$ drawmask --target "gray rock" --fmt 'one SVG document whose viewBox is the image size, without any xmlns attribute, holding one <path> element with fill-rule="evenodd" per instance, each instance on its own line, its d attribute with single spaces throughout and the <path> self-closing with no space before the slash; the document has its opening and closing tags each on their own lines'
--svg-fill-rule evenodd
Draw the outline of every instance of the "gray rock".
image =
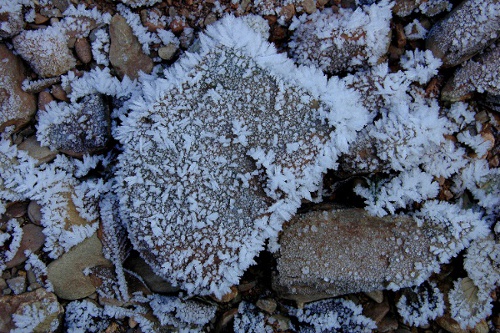
<svg viewBox="0 0 500 333">
<path fill-rule="evenodd" d="M 471 93 L 476 91 L 481 93 L 486 92 L 495 96 L 500 94 L 500 43 L 495 47 L 481 55 L 476 60 L 470 60 L 457 70 L 452 78 L 446 83 L 441 92 L 441 99 L 448 101 L 457 101 L 465 99 Z"/>
<path fill-rule="evenodd" d="M 36 100 L 33 94 L 27 93 L 22 90 L 22 81 L 26 78 L 24 65 L 21 60 L 12 53 L 4 44 L 0 44 L 0 57 L 3 61 L 0 61 L 0 132 L 4 130 L 7 126 L 15 125 L 16 129 L 28 123 L 36 112 Z"/>
<path fill-rule="evenodd" d="M 430 228 L 418 228 L 416 222 L 411 217 L 373 217 L 361 209 L 345 209 L 334 211 L 318 211 L 296 216 L 286 225 L 280 238 L 280 256 L 278 260 L 278 273 L 273 282 L 273 287 L 281 297 L 295 300 L 299 303 L 356 292 L 366 292 L 385 289 L 392 283 L 401 286 L 409 286 L 431 274 L 432 269 L 427 267 L 427 263 L 436 260 L 430 249 L 433 232 Z M 422 267 L 418 271 L 415 267 Z"/>
<path fill-rule="evenodd" d="M 13 292 L 16 295 L 22 294 L 26 289 L 26 276 L 24 275 L 19 275 L 19 276 L 6 280 L 6 282 L 8 286 Z"/>
<path fill-rule="evenodd" d="M 165 60 L 171 60 L 174 56 L 178 48 L 176 44 L 171 43 L 167 45 L 158 49 L 158 54 L 160 57 L 161 58 Z"/>
<path fill-rule="evenodd" d="M 89 276 L 84 275 L 83 271 L 84 269 L 101 265 L 106 266 L 112 265 L 108 260 L 104 258 L 102 251 L 102 244 L 95 233 L 93 236 L 85 240 L 71 249 L 58 259 L 50 263 L 47 268 L 47 274 L 49 279 L 53 285 L 55 294 L 59 297 L 68 300 L 73 300 L 83 298 L 88 296 L 95 292 L 96 290 Z"/>
<path fill-rule="evenodd" d="M 112 17 L 109 30 L 110 32 L 110 46 L 109 57 L 110 61 L 120 78 L 122 78 L 126 75 L 132 79 L 138 78 L 139 72 L 150 73 L 153 67 L 153 60 L 143 52 L 141 45 L 123 16 L 117 14 Z"/>
<path fill-rule="evenodd" d="M 33 313 L 34 315 L 30 323 L 31 332 L 36 333 L 52 332 L 56 330 L 60 324 L 64 310 L 57 300 L 57 297 L 52 293 L 47 292 L 44 288 L 39 288 L 37 290 L 19 295 L 0 297 L 0 332 L 10 332 L 17 328 L 14 318 L 27 313 Z"/>
<path fill-rule="evenodd" d="M 51 77 L 60 75 L 65 73 L 76 65 L 76 61 L 67 45 L 68 37 L 56 26 L 51 26 L 44 29 L 36 30 L 25 30 L 13 39 L 13 43 L 16 50 L 21 56 L 25 60 L 29 63 L 34 71 L 42 77 Z"/>
<path fill-rule="evenodd" d="M 426 45 L 427 49 L 431 50 L 435 56 L 443 60 L 443 66 L 448 67 L 455 66 L 470 58 L 478 52 L 483 49 L 497 38 L 500 30 L 500 2 L 496 0 L 466 0 L 458 6 L 446 17 L 433 26 L 427 37 Z"/>
<path fill-rule="evenodd" d="M 22 229 L 23 233 L 20 245 L 13 259 L 6 263 L 6 268 L 11 268 L 16 266 L 24 262 L 27 258 L 24 252 L 27 250 L 34 252 L 38 251 L 43 245 L 45 241 L 45 236 L 43 233 L 43 228 L 33 224 L 26 224 Z"/>
<path fill-rule="evenodd" d="M 102 95 L 90 95 L 84 97 L 80 103 L 74 103 L 70 105 L 71 111 L 61 115 L 61 120 L 57 123 L 44 122 L 44 126 L 40 125 L 42 121 L 43 115 L 40 116 L 40 121 L 37 135 L 43 145 L 47 145 L 51 148 L 65 153 L 69 155 L 78 157 L 86 154 L 90 154 L 105 148 L 110 136 L 110 127 L 109 108 Z"/>
</svg>

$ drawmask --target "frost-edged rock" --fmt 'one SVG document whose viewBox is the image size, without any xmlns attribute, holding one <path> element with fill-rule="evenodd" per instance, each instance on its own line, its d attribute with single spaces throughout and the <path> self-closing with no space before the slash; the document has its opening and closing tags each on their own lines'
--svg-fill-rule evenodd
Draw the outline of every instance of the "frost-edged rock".
<svg viewBox="0 0 500 333">
<path fill-rule="evenodd" d="M 29 122 L 36 111 L 36 100 L 34 95 L 23 91 L 22 87 L 22 83 L 26 77 L 24 65 L 21 60 L 12 53 L 4 44 L 0 44 L 0 57 L 3 61 L 0 61 L 0 133 L 8 126 L 15 125 L 17 129 Z"/>
<path fill-rule="evenodd" d="M 481 93 L 485 92 L 494 95 L 500 95 L 500 44 L 495 46 L 490 50 L 482 54 L 476 59 L 470 60 L 457 70 L 451 79 L 446 83 L 441 92 L 441 99 L 448 101 L 456 101 L 465 99 L 468 94 L 476 91 Z"/>
<path fill-rule="evenodd" d="M 358 96 L 335 79 L 329 81 L 322 75 L 310 69 L 296 67 L 240 19 L 230 16 L 208 27 L 206 33 L 201 35 L 200 52 L 189 53 L 160 79 L 144 85 L 145 101 L 138 101 L 117 132 L 117 137 L 124 145 L 124 153 L 120 156 L 118 175 L 121 214 L 126 222 L 133 245 L 160 276 L 179 284 L 190 293 L 215 294 L 219 297 L 228 292 L 230 286 L 236 284 L 244 270 L 253 263 L 253 257 L 262 250 L 266 239 L 275 238 L 283 222 L 289 219 L 300 205 L 301 199 L 310 197 L 310 192 L 317 189 L 324 171 L 333 165 L 340 152 L 344 151 L 367 120 L 365 110 L 357 102 Z"/>
<path fill-rule="evenodd" d="M 42 146 L 37 140 L 35 135 L 30 137 L 26 138 L 23 142 L 19 144 L 18 148 L 27 152 L 28 155 L 38 161 L 38 165 L 49 162 L 55 159 L 57 155 L 57 151 L 52 150 L 46 146 Z"/>
<path fill-rule="evenodd" d="M 49 103 L 46 107 L 46 111 L 40 111 L 39 120 L 37 131 L 37 137 L 43 146 L 47 146 L 54 150 L 58 150 L 73 156 L 81 156 L 85 154 L 90 154 L 105 148 L 110 136 L 110 125 L 109 108 L 103 96 L 99 94 L 94 94 L 82 98 L 81 102 L 69 104 L 64 102 L 60 103 Z"/>
<path fill-rule="evenodd" d="M 423 266 L 425 262 L 432 261 L 429 239 L 410 217 L 390 217 L 383 219 L 369 216 L 364 210 L 357 209 L 334 211 L 319 211 L 297 216 L 286 225 L 280 239 L 280 250 L 278 262 L 278 275 L 274 282 L 274 288 L 284 297 L 302 302 L 356 292 L 386 289 L 389 283 L 393 281 L 401 285 L 404 279 L 408 282 L 417 278 L 416 264 Z"/>
<path fill-rule="evenodd" d="M 121 79 L 125 75 L 132 79 L 134 79 L 138 77 L 140 71 L 148 74 L 152 71 L 153 65 L 152 59 L 143 52 L 142 47 L 137 38 L 134 34 L 132 29 L 123 16 L 116 14 L 111 20 L 109 29 L 110 37 L 109 60 L 115 70 Z"/>
<path fill-rule="evenodd" d="M 68 38 L 64 31 L 57 26 L 50 26 L 46 28 L 38 30 L 25 30 L 13 39 L 13 43 L 16 51 L 20 54 L 22 58 L 28 62 L 36 73 L 43 77 L 51 77 L 60 75 L 65 73 L 76 65 L 76 61 L 67 45 Z"/>
<path fill-rule="evenodd" d="M 0 4 L 0 38 L 7 38 L 12 37 L 18 34 L 22 30 L 24 26 L 23 9 L 22 3 L 18 1 L 5 1 Z"/>
<path fill-rule="evenodd" d="M 435 24 L 428 34 L 426 45 L 427 49 L 431 50 L 435 56 L 443 60 L 443 65 L 449 67 L 455 66 L 470 58 L 489 44 L 498 38 L 498 31 L 500 31 L 500 2 L 493 0 L 465 0 L 450 13 L 447 17 Z"/>
<path fill-rule="evenodd" d="M 439 224 L 439 219 L 450 218 L 442 211 L 453 207 L 444 206 L 440 207 L 429 204 L 429 208 L 419 214 L 420 221 L 408 216 L 372 217 L 362 209 L 346 209 L 334 211 L 316 211 L 297 216 L 286 225 L 280 239 L 280 249 L 277 268 L 278 274 L 273 282 L 274 288 L 282 297 L 295 300 L 300 303 L 355 292 L 364 292 L 383 289 L 398 289 L 422 283 L 434 272 L 439 270 L 439 263 L 448 261 L 450 257 L 457 254 L 471 238 L 477 237 L 484 230 L 477 218 L 474 226 L 469 225 L 468 218 L 464 213 L 463 225 L 458 225 L 457 217 L 450 219 L 451 228 Z M 427 221 L 425 214 L 435 207 L 435 218 L 430 215 Z"/>
<path fill-rule="evenodd" d="M 14 267 L 24 262 L 27 258 L 24 252 L 27 250 L 31 252 L 35 252 L 40 249 L 43 245 L 45 240 L 45 236 L 42 231 L 42 228 L 33 224 L 28 224 L 22 227 L 22 237 L 20 242 L 19 247 L 14 257 L 10 261 L 6 262 L 6 267 L 9 268 Z"/>
<path fill-rule="evenodd" d="M 302 16 L 295 31 L 289 44 L 291 56 L 299 64 L 315 66 L 330 74 L 334 74 L 363 66 L 377 64 L 387 52 L 390 42 L 390 21 L 392 16 L 391 5 L 388 1 L 383 1 L 378 4 L 360 7 L 355 10 L 349 9 L 339 9 L 338 14 L 331 9 L 326 9 L 308 16 Z"/>
<path fill-rule="evenodd" d="M 5 332 L 32 332 L 36 333 L 53 332 L 57 330 L 60 324 L 64 310 L 58 302 L 56 295 L 48 292 L 42 288 L 37 289 L 37 290 L 19 295 L 11 296 L 4 296 L 0 297 L 0 331 Z"/>
<path fill-rule="evenodd" d="M 54 288 L 54 293 L 59 297 L 68 300 L 73 300 L 83 298 L 90 295 L 96 291 L 90 277 L 84 274 L 85 269 L 101 265 L 111 265 L 109 261 L 104 258 L 102 251 L 102 244 L 95 233 L 92 237 L 88 238 L 81 243 L 77 245 L 55 261 L 51 262 L 47 267 L 47 275 Z"/>
</svg>

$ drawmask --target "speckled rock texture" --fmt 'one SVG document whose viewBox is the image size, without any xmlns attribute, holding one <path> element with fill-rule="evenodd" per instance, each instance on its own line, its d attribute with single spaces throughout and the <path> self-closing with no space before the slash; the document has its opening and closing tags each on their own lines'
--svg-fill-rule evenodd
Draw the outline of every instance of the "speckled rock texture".
<svg viewBox="0 0 500 333">
<path fill-rule="evenodd" d="M 418 228 L 416 222 L 410 217 L 404 216 L 398 217 L 394 216 L 381 218 L 371 216 L 363 209 L 345 209 L 333 211 L 319 211 L 298 215 L 284 226 L 284 230 L 280 238 L 281 247 L 278 260 L 278 273 L 273 282 L 274 288 L 282 297 L 295 300 L 299 303 L 356 292 L 365 292 L 386 289 L 392 284 L 402 286 L 410 286 L 421 280 L 424 275 L 429 276 L 431 272 L 426 267 L 428 262 L 434 261 L 434 256 L 430 249 L 431 243 L 430 239 L 437 233 L 431 229 Z"/>
<path fill-rule="evenodd" d="M 4 44 L 0 44 L 0 131 L 2 131 L 8 126 L 14 125 L 18 129 L 30 121 L 36 111 L 36 100 L 35 95 L 23 91 L 21 86 L 24 79 L 26 78 L 25 73 L 26 71 L 21 59 L 14 55 Z"/>
<path fill-rule="evenodd" d="M 443 66 L 451 67 L 460 64 L 474 55 L 496 39 L 500 30 L 500 2 L 497 0 L 465 0 L 450 13 L 446 18 L 434 25 L 428 35 L 426 42 L 427 49 L 431 50 L 435 56 L 443 60 Z"/>
</svg>

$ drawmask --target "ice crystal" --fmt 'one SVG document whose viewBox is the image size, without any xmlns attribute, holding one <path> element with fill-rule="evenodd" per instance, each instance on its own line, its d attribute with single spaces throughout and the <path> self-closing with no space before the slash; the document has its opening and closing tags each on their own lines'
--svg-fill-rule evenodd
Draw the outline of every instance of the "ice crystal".
<svg viewBox="0 0 500 333">
<path fill-rule="evenodd" d="M 132 242 L 160 276 L 179 283 L 190 293 L 214 293 L 220 296 L 236 283 L 244 270 L 253 263 L 253 257 L 262 249 L 266 239 L 276 237 L 282 223 L 293 215 L 302 198 L 310 198 L 310 192 L 317 190 L 323 172 L 334 165 L 339 153 L 345 151 L 367 119 L 365 110 L 357 102 L 358 96 L 336 79 L 328 80 L 313 69 L 295 67 L 285 56 L 276 53 L 275 49 L 240 19 L 229 16 L 210 26 L 200 37 L 200 52 L 188 54 L 164 75 L 168 79 L 143 84 L 144 100 L 136 100 L 132 111 L 118 130 L 117 137 L 125 147 L 119 165 L 119 191 L 123 216 L 128 226 Z"/>
<path fill-rule="evenodd" d="M 326 72 L 333 74 L 370 64 L 374 66 L 387 51 L 390 40 L 389 34 L 392 4 L 384 0 L 379 3 L 361 7 L 354 10 L 341 8 L 337 14 L 331 9 L 316 12 L 308 16 L 304 15 L 291 26 L 296 29 L 289 44 L 293 59 L 300 64 L 314 65 Z"/>
<path fill-rule="evenodd" d="M 443 315 L 445 307 L 443 295 L 435 283 L 431 282 L 427 283 L 427 282 L 419 286 L 409 289 L 403 291 L 403 294 L 397 304 L 398 313 L 402 316 L 405 322 L 412 326 L 424 326 L 428 324 L 429 320 L 433 320 L 439 316 Z"/>
</svg>

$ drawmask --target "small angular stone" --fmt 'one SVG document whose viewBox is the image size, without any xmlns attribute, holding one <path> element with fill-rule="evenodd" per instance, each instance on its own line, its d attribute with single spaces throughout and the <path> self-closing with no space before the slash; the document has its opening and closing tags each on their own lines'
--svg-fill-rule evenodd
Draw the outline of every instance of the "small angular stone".
<svg viewBox="0 0 500 333">
<path fill-rule="evenodd" d="M 102 245 L 96 234 L 95 234 L 74 247 L 58 259 L 50 263 L 47 268 L 47 272 L 48 278 L 54 286 L 54 292 L 59 297 L 68 300 L 73 300 L 86 297 L 97 291 L 92 283 L 90 277 L 83 274 L 84 269 L 101 265 L 110 266 L 111 264 L 108 260 L 104 258 L 102 251 Z"/>
<path fill-rule="evenodd" d="M 118 76 L 122 78 L 126 75 L 132 79 L 137 79 L 140 71 L 149 74 L 153 67 L 153 60 L 143 52 L 141 45 L 136 37 L 133 33 L 131 28 L 127 23 L 124 17 L 118 14 L 113 16 L 110 25 L 110 39 L 111 41 L 109 55 L 111 63 L 117 72 Z"/>
<path fill-rule="evenodd" d="M 26 287 L 26 276 L 22 275 L 15 277 L 7 280 L 6 282 L 8 286 L 13 292 L 16 295 L 22 294 L 25 291 Z"/>
<path fill-rule="evenodd" d="M 171 60 L 174 56 L 178 48 L 175 44 L 171 43 L 167 45 L 158 49 L 158 54 L 160 57 L 161 58 L 165 60 Z"/>
<path fill-rule="evenodd" d="M 14 125 L 17 129 L 28 123 L 32 118 L 36 111 L 36 100 L 34 95 L 23 91 L 22 87 L 22 83 L 25 78 L 25 69 L 21 59 L 15 56 L 4 44 L 0 44 L 0 57 L 3 61 L 0 61 L 0 132 L 9 126 Z"/>
<path fill-rule="evenodd" d="M 91 62 L 92 58 L 92 51 L 91 46 L 87 38 L 77 38 L 75 44 L 75 50 L 78 57 L 82 62 L 86 64 Z"/>
<path fill-rule="evenodd" d="M 447 16 L 442 20 L 435 24 L 428 35 L 426 43 L 426 48 L 432 51 L 434 56 L 443 60 L 443 66 L 450 67 L 458 65 L 471 57 L 483 49 L 497 38 L 500 30 L 500 2 L 496 0 L 465 0 L 458 6 Z"/>
<path fill-rule="evenodd" d="M 273 282 L 273 287 L 281 297 L 295 300 L 299 303 L 356 292 L 365 292 L 386 289 L 391 282 L 401 285 L 411 285 L 422 273 L 425 277 L 431 273 L 426 267 L 427 262 L 435 260 L 430 250 L 432 233 L 431 229 L 418 228 L 416 222 L 409 216 L 377 218 L 371 216 L 362 209 L 344 209 L 333 211 L 318 211 L 296 216 L 285 226 L 280 239 L 280 254 L 278 260 L 278 274 Z M 423 266 L 423 271 L 419 272 L 415 266 Z"/>
<path fill-rule="evenodd" d="M 36 136 L 29 137 L 17 146 L 21 150 L 25 150 L 28 154 L 30 156 L 38 161 L 37 166 L 51 161 L 57 156 L 57 151 L 51 150 L 50 148 L 43 146 L 36 140 Z"/>
<path fill-rule="evenodd" d="M 7 332 L 14 331 L 17 327 L 13 318 L 18 315 L 22 316 L 23 314 L 35 311 L 38 315 L 33 317 L 32 328 L 32 333 L 37 333 L 52 332 L 56 330 L 60 324 L 64 310 L 57 300 L 56 296 L 42 288 L 39 288 L 34 291 L 18 295 L 0 297 L 0 332 Z"/>
</svg>

